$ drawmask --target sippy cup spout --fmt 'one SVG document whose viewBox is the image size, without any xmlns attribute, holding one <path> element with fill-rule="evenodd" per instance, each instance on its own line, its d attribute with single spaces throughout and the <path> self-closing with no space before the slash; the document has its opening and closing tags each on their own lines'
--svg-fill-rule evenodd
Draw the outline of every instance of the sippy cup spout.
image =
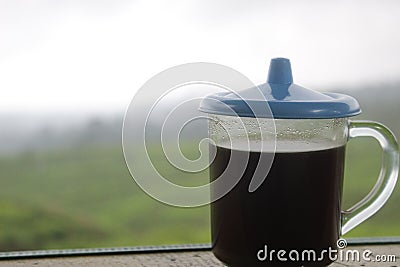
<svg viewBox="0 0 400 267">
<path fill-rule="evenodd" d="M 293 80 L 291 66 L 290 60 L 286 58 L 273 58 L 270 63 L 268 78 L 267 82 L 270 84 L 277 84 L 288 85 L 293 83 Z"/>
<path fill-rule="evenodd" d="M 289 96 L 289 87 L 293 82 L 292 72 L 291 67 L 290 60 L 286 58 L 275 58 L 271 60 L 269 70 L 268 77 L 267 81 L 271 89 L 272 96 L 276 99 L 281 100 Z"/>
</svg>

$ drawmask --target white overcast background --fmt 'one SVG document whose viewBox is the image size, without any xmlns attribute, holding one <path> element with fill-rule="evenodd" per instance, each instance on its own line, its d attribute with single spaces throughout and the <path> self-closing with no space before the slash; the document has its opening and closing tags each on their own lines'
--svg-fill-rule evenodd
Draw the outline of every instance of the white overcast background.
<svg viewBox="0 0 400 267">
<path fill-rule="evenodd" d="M 270 58 L 280 56 L 291 58 L 295 81 L 304 86 L 323 91 L 337 87 L 343 89 L 362 86 L 369 83 L 400 81 L 400 1 L 248 1 L 143 1 L 116 0 L 112 1 L 68 0 L 0 0 L 0 115 L 13 113 L 94 112 L 106 113 L 124 111 L 135 92 L 143 83 L 157 73 L 175 65 L 199 61 L 215 62 L 235 68 L 257 83 L 265 82 Z"/>
</svg>

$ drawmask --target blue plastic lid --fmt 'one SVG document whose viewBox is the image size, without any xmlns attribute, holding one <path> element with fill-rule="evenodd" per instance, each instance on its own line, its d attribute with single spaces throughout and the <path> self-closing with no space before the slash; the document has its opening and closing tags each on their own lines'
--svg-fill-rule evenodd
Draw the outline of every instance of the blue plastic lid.
<svg viewBox="0 0 400 267">
<path fill-rule="evenodd" d="M 267 82 L 256 87 L 250 88 L 243 90 L 237 94 L 233 92 L 227 92 L 210 95 L 203 99 L 199 109 L 203 112 L 214 114 L 233 116 L 249 117 L 297 119 L 312 119 L 337 118 L 348 117 L 360 114 L 361 110 L 359 104 L 356 99 L 347 95 L 334 93 L 322 93 L 302 87 L 293 83 L 291 67 L 289 59 L 283 58 L 275 58 L 271 60 Z M 270 106 L 268 110 L 266 103 Z"/>
</svg>

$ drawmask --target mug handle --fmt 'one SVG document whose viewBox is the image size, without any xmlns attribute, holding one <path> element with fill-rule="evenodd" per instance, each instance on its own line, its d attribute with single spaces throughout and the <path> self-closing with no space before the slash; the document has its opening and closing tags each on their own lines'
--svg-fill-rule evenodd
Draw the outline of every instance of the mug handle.
<svg viewBox="0 0 400 267">
<path fill-rule="evenodd" d="M 397 142 L 395 137 L 391 131 L 383 125 L 379 123 L 370 121 L 350 121 L 349 126 L 349 140 L 356 137 L 366 136 L 375 138 L 379 143 L 383 150 L 382 157 L 382 164 L 378 180 L 370 192 L 359 202 L 347 210 L 342 211 L 342 224 L 341 235 L 345 234 L 376 213 L 387 201 L 393 191 L 397 180 L 399 169 L 399 151 Z"/>
</svg>

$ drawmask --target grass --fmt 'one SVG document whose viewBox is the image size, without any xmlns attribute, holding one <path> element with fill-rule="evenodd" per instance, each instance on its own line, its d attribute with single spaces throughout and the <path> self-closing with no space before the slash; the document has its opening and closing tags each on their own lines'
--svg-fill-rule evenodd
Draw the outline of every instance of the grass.
<svg viewBox="0 0 400 267">
<path fill-rule="evenodd" d="M 167 206 L 154 200 L 141 191 L 129 174 L 124 162 L 120 146 L 109 146 L 83 147 L 60 151 L 50 151 L 38 153 L 27 153 L 12 157 L 0 157 L 0 250 L 50 249 L 61 248 L 151 245 L 186 243 L 201 243 L 210 241 L 209 216 L 209 206 L 197 208 L 179 208 Z M 380 148 L 371 141 L 355 140 L 348 145 L 347 154 L 343 207 L 348 207 L 360 200 L 372 187 L 378 175 L 380 166 Z M 400 235 L 399 214 L 397 204 L 400 199 L 398 189 L 384 208 L 377 214 L 352 232 L 347 236 L 387 236 Z M 154 152 L 155 162 L 173 180 L 185 183 L 185 174 L 168 167 L 163 162 L 163 156 Z M 202 183 L 208 179 L 208 172 L 204 171 L 196 176 Z"/>
<path fill-rule="evenodd" d="M 42 249 L 57 248 L 150 245 L 176 243 L 209 242 L 209 220 L 208 207 L 189 209 L 170 207 L 155 201 L 140 190 L 129 174 L 124 162 L 120 147 L 109 147 L 90 147 L 60 151 L 37 153 L 28 153 L 11 158 L 0 158 L 1 179 L 0 196 L 0 250 Z M 52 229 L 58 230 L 61 234 L 51 236 Z M 49 229 L 48 235 L 41 235 Z"/>
</svg>

